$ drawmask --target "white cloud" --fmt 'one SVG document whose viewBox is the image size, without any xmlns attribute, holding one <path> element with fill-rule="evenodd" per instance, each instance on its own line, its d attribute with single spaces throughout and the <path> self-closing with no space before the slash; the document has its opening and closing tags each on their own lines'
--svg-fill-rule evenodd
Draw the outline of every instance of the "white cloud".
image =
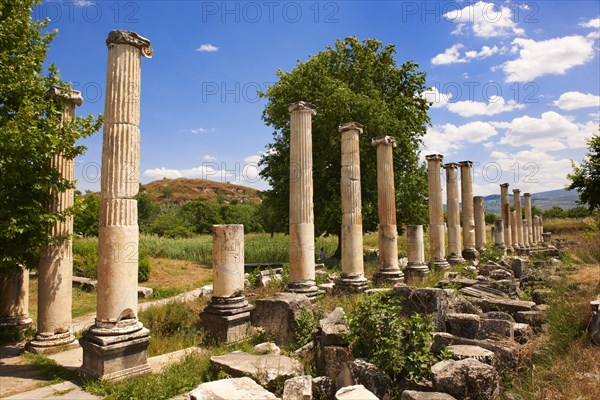
<svg viewBox="0 0 600 400">
<path fill-rule="evenodd" d="M 588 21 L 580 23 L 579 26 L 586 28 L 600 29 L 600 18 L 593 18 L 595 19 L 591 19 Z"/>
<path fill-rule="evenodd" d="M 425 151 L 429 153 L 438 153 L 446 155 L 450 154 L 455 150 L 462 148 L 467 143 L 477 143 L 484 142 L 499 132 L 488 122 L 475 121 L 462 125 L 457 126 L 449 123 L 442 125 L 437 125 L 428 129 L 426 134 L 423 139 L 424 143 Z"/>
<path fill-rule="evenodd" d="M 534 149 L 542 151 L 554 151 L 569 148 L 574 148 L 585 147 L 585 139 L 591 136 L 593 132 L 591 123 L 581 124 L 576 124 L 566 117 L 553 111 L 543 112 L 540 118 L 531 117 L 527 115 L 513 119 L 511 122 L 492 122 L 492 125 L 500 129 L 505 129 L 506 133 L 498 143 L 515 147 L 528 146 Z"/>
<path fill-rule="evenodd" d="M 81 7 L 92 6 L 96 4 L 94 1 L 86 0 L 76 0 L 73 2 L 75 6 Z"/>
<path fill-rule="evenodd" d="M 195 51 L 204 52 L 216 52 L 220 49 L 219 48 L 211 44 L 205 43 L 207 44 L 203 44 Z"/>
<path fill-rule="evenodd" d="M 190 133 L 195 134 L 200 134 L 208 132 L 210 130 L 205 128 L 199 127 L 200 128 L 196 128 L 181 130 L 180 132 Z"/>
<path fill-rule="evenodd" d="M 467 51 L 465 54 L 468 59 L 481 59 L 486 58 L 499 52 L 501 50 L 496 46 L 490 47 L 484 45 L 480 51 L 479 52 L 475 51 Z"/>
<path fill-rule="evenodd" d="M 259 155 L 250 155 L 252 156 L 245 157 L 243 161 L 247 163 L 253 163 L 258 164 L 259 160 L 260 162 L 261 156 Z"/>
<path fill-rule="evenodd" d="M 440 93 L 436 87 L 432 87 L 432 88 L 421 93 L 421 96 L 427 100 L 431 104 L 431 108 L 442 108 L 447 106 L 449 100 L 453 97 L 451 93 Z"/>
<path fill-rule="evenodd" d="M 561 95 L 558 100 L 554 101 L 553 104 L 564 110 L 572 110 L 584 108 L 595 107 L 600 107 L 600 96 L 591 94 L 586 94 L 578 92 L 566 92 Z"/>
<path fill-rule="evenodd" d="M 204 155 L 203 158 L 203 160 L 212 162 L 217 161 L 217 158 L 209 155 Z"/>
<path fill-rule="evenodd" d="M 448 48 L 444 52 L 437 55 L 430 60 L 433 65 L 442 65 L 456 63 L 463 63 L 468 61 L 464 58 L 460 58 L 460 49 L 464 47 L 462 44 L 456 44 Z"/>
<path fill-rule="evenodd" d="M 450 11 L 443 15 L 447 20 L 457 23 L 457 27 L 451 34 L 462 34 L 466 27 L 470 26 L 475 36 L 487 38 L 492 37 L 501 37 L 524 34 L 524 30 L 518 27 L 513 17 L 513 13 L 510 8 L 500 6 L 496 3 L 489 3 L 480 1 L 475 4 L 469 5 L 461 9 L 457 9 Z"/>
<path fill-rule="evenodd" d="M 501 113 L 525 108 L 525 104 L 520 104 L 511 99 L 507 103 L 502 96 L 490 96 L 489 103 L 466 100 L 468 101 L 460 101 L 452 103 L 448 103 L 447 107 L 449 111 L 456 113 L 464 117 L 469 117 L 477 115 L 485 115 L 489 116 Z"/>
<path fill-rule="evenodd" d="M 181 171 L 176 169 L 168 169 L 164 167 L 159 168 L 149 169 L 144 171 L 143 175 L 151 178 L 160 179 L 164 178 L 173 179 L 179 178 L 183 177 Z"/>
<path fill-rule="evenodd" d="M 573 35 L 560 38 L 556 38 L 537 42 L 533 39 L 517 38 L 512 41 L 513 45 L 518 47 L 519 57 L 518 59 L 505 62 L 501 67 L 505 73 L 507 82 L 527 82 L 544 75 L 549 74 L 554 74 L 561 75 L 571 68 L 588 62 L 594 58 L 594 42 L 580 35 Z"/>
</svg>

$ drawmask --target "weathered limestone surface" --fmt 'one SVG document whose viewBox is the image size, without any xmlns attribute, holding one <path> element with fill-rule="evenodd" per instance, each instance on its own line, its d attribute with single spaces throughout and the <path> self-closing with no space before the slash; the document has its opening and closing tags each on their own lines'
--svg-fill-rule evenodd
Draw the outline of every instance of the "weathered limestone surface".
<svg viewBox="0 0 600 400">
<path fill-rule="evenodd" d="M 499 375 L 493 367 L 471 358 L 458 361 L 448 360 L 439 362 L 432 367 L 434 389 L 448 393 L 458 398 L 466 400 L 472 400 L 487 399 L 491 400 L 499 398 Z"/>
<path fill-rule="evenodd" d="M 411 390 L 406 390 L 402 392 L 400 400 L 456 400 L 456 398 L 446 393 L 440 392 L 423 392 Z"/>
<path fill-rule="evenodd" d="M 504 241 L 505 236 L 504 231 L 504 227 L 502 219 L 495 220 L 494 227 L 493 235 L 494 239 L 494 243 L 496 247 L 501 249 L 504 250 L 507 248 Z"/>
<path fill-rule="evenodd" d="M 486 233 L 485 213 L 484 204 L 484 200 L 483 196 L 476 196 L 473 198 L 474 204 L 475 232 L 475 246 L 477 251 L 481 251 L 485 250 L 486 242 L 487 242 Z"/>
<path fill-rule="evenodd" d="M 512 210 L 514 211 L 510 211 L 510 224 L 511 232 L 512 248 L 513 248 L 516 253 L 520 248 L 518 241 L 518 233 L 517 216 L 516 211 Z"/>
<path fill-rule="evenodd" d="M 406 225 L 407 245 L 407 252 L 408 264 L 404 271 L 406 280 L 409 281 L 412 279 L 418 279 L 429 273 L 429 269 L 425 261 L 425 255 L 423 233 L 423 225 Z"/>
<path fill-rule="evenodd" d="M 344 365 L 348 362 L 353 360 L 350 344 L 346 337 L 347 327 L 343 318 L 345 313 L 342 308 L 338 307 L 324 318 L 320 320 L 317 332 L 314 339 L 315 356 L 320 374 L 325 376 L 333 382 L 334 386 L 340 372 Z"/>
<path fill-rule="evenodd" d="M 514 208 L 515 216 L 517 231 L 517 241 L 519 249 L 525 249 L 524 235 L 523 226 L 523 221 L 522 217 L 520 189 L 513 189 L 514 203 Z"/>
<path fill-rule="evenodd" d="M 531 245 L 536 242 L 535 238 L 533 234 L 533 225 L 532 206 L 532 202 L 531 193 L 524 193 L 524 196 L 525 218 L 527 222 L 526 226 L 528 235 L 527 236 L 528 243 Z"/>
<path fill-rule="evenodd" d="M 64 345 L 72 344 L 75 339 L 70 329 L 72 302 L 72 283 L 73 267 L 72 240 L 70 236 L 73 232 L 73 217 L 69 215 L 62 221 L 56 221 L 49 234 L 55 238 L 68 237 L 62 243 L 45 247 L 41 251 L 38 273 L 38 305 L 37 332 L 33 340 L 28 343 L 28 350 L 37 353 L 43 353 Z M 66 124 L 75 117 L 75 108 L 83 103 L 83 99 L 78 91 L 67 91 L 54 87 L 49 92 L 51 96 L 56 96 L 63 102 L 64 106 L 61 118 L 61 124 Z M 49 208 L 51 212 L 62 213 L 68 208 L 73 207 L 74 197 L 74 189 L 68 189 L 62 192 L 52 192 L 52 201 Z M 74 182 L 74 161 L 61 155 L 54 155 L 51 164 L 51 168 L 55 169 L 61 174 L 62 178 L 70 182 Z"/>
<path fill-rule="evenodd" d="M 353 122 L 340 125 L 339 130 L 341 137 L 341 197 L 342 219 L 341 233 L 342 239 L 341 243 L 342 249 L 342 272 L 340 277 L 336 282 L 336 290 L 362 291 L 367 287 L 367 281 L 364 275 L 362 218 L 360 168 L 360 158 L 359 135 L 363 133 L 363 125 Z"/>
<path fill-rule="evenodd" d="M 278 398 L 273 394 L 265 389 L 249 377 L 242 377 L 240 378 L 235 378 L 223 379 L 204 383 L 200 385 L 189 394 L 191 400 L 220 400 L 243 399 L 254 399 L 277 400 Z"/>
<path fill-rule="evenodd" d="M 470 161 L 464 161 L 459 163 L 461 171 L 461 189 L 462 211 L 463 239 L 463 257 L 469 260 L 473 260 L 477 257 L 478 253 L 476 249 L 475 230 L 474 202 L 473 197 L 472 183 L 473 179 L 472 172 L 473 163 Z"/>
<path fill-rule="evenodd" d="M 443 156 L 439 154 L 431 154 L 426 156 L 428 172 L 428 186 L 429 208 L 429 234 L 431 254 L 431 261 L 436 268 L 446 268 L 450 265 L 445 258 L 445 229 L 443 215 L 443 204 L 441 180 L 441 176 L 440 171 L 443 159 Z"/>
<path fill-rule="evenodd" d="M 376 366 L 363 360 L 357 359 L 346 363 L 342 368 L 337 378 L 336 387 L 339 388 L 356 385 L 362 385 L 367 389 L 373 393 L 380 399 L 389 399 L 391 389 L 393 386 L 391 379 L 381 370 Z"/>
<path fill-rule="evenodd" d="M 537 216 L 534 216 L 534 237 L 535 237 L 534 241 L 538 244 L 542 242 L 541 231 L 541 221 L 540 216 L 535 215 Z"/>
<path fill-rule="evenodd" d="M 288 345 L 294 342 L 296 337 L 297 323 L 299 317 L 303 311 L 311 309 L 311 302 L 305 295 L 294 293 L 278 293 L 267 298 L 258 299 L 255 304 L 255 308 L 251 314 L 252 326 L 260 326 L 265 330 L 265 334 L 269 337 L 273 337 L 274 341 L 278 344 Z"/>
<path fill-rule="evenodd" d="M 434 288 L 419 288 L 398 284 L 393 289 L 392 293 L 402 299 L 401 304 L 401 314 L 408 317 L 414 313 L 433 314 L 433 323 L 437 331 L 444 331 L 449 305 L 448 294 L 444 289 Z"/>
<path fill-rule="evenodd" d="M 19 272 L 9 275 L 0 275 L 0 331 L 8 331 L 25 329 L 31 326 L 32 320 L 29 316 L 29 274 L 27 269 L 23 268 Z"/>
<path fill-rule="evenodd" d="M 474 359 L 478 361 L 491 366 L 495 366 L 495 354 L 491 351 L 483 348 L 479 346 L 467 345 L 452 345 L 448 346 L 448 350 L 452 353 L 452 359 L 457 361 L 469 358 Z"/>
<path fill-rule="evenodd" d="M 523 219 L 522 224 L 523 222 L 523 230 L 524 244 L 526 249 L 530 249 L 531 245 L 529 239 L 529 232 L 528 221 L 527 219 Z"/>
<path fill-rule="evenodd" d="M 348 386 L 340 389 L 335 393 L 335 400 L 378 400 L 378 397 L 362 385 L 356 385 L 352 386 Z"/>
<path fill-rule="evenodd" d="M 315 284 L 314 216 L 313 204 L 312 149 L 312 117 L 317 114 L 315 107 L 311 104 L 301 101 L 290 105 L 288 109 L 291 114 L 290 125 L 290 197 L 289 218 L 290 240 L 289 248 L 290 264 L 290 275 L 287 290 L 312 296 L 316 295 L 318 290 Z"/>
<path fill-rule="evenodd" d="M 403 282 L 404 276 L 399 266 L 398 259 L 396 212 L 394 177 L 393 148 L 397 146 L 394 138 L 387 136 L 372 139 L 372 144 L 377 148 L 377 176 L 378 198 L 378 240 L 380 269 L 374 276 L 375 281 L 380 282 Z"/>
<path fill-rule="evenodd" d="M 508 251 L 512 251 L 512 245 L 513 241 L 511 237 L 512 233 L 511 228 L 510 205 L 509 190 L 509 183 L 504 183 L 500 185 L 501 191 L 501 209 L 502 219 L 504 230 L 504 243 Z"/>
<path fill-rule="evenodd" d="M 213 291 L 211 300 L 200 315 L 208 340 L 218 343 L 232 343 L 242 340 L 247 337 L 250 326 L 250 311 L 254 308 L 248 304 L 243 294 L 244 288 L 244 226 L 240 224 L 230 225 L 213 225 L 213 234 L 212 256 L 213 264 Z"/>
<path fill-rule="evenodd" d="M 141 57 L 151 57 L 152 51 L 149 41 L 133 32 L 116 30 L 109 33 L 106 43 L 108 47 L 108 65 L 107 69 L 102 160 L 101 202 L 98 246 L 99 250 L 98 259 L 97 315 L 94 326 L 85 331 L 80 343 L 83 348 L 83 364 L 79 372 L 87 379 L 117 380 L 150 372 L 147 362 L 146 349 L 149 343 L 149 332 L 137 318 L 137 288 L 139 229 L 137 222 L 137 202 L 134 197 L 138 193 L 139 181 L 140 134 L 139 130 L 140 112 Z"/>
<path fill-rule="evenodd" d="M 462 236 L 460 222 L 460 206 L 458 184 L 458 173 L 459 165 L 456 163 L 443 164 L 446 172 L 447 203 L 448 247 L 448 260 L 450 264 L 457 264 L 465 261 L 462 255 Z"/>
</svg>

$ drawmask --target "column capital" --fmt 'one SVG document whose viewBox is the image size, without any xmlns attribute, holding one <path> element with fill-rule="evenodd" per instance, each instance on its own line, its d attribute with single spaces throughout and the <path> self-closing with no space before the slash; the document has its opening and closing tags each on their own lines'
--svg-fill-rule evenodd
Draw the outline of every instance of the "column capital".
<svg viewBox="0 0 600 400">
<path fill-rule="evenodd" d="M 469 160 L 465 160 L 467 161 L 462 161 L 458 162 L 458 165 L 461 167 L 466 166 L 471 167 L 473 166 L 473 162 Z"/>
<path fill-rule="evenodd" d="M 524 193 L 523 196 L 526 197 L 531 197 L 531 193 Z"/>
<path fill-rule="evenodd" d="M 509 183 L 503 183 L 499 185 L 501 186 L 499 187 L 504 187 L 508 188 L 510 186 Z"/>
<path fill-rule="evenodd" d="M 358 131 L 359 135 L 363 133 L 363 125 L 359 123 L 355 122 L 349 122 L 345 123 L 342 123 L 339 127 L 338 129 L 340 133 L 353 130 Z"/>
<path fill-rule="evenodd" d="M 425 157 L 427 161 L 443 161 L 443 158 L 444 156 L 440 154 L 428 154 L 430 155 L 426 155 Z"/>
<path fill-rule="evenodd" d="M 288 105 L 288 110 L 290 113 L 296 111 L 310 111 L 313 116 L 317 114 L 316 107 L 312 104 L 307 102 L 301 101 L 297 101 L 299 102 L 292 103 Z"/>
<path fill-rule="evenodd" d="M 143 37 L 134 32 L 125 30 L 112 30 L 109 34 L 106 40 L 106 45 L 109 47 L 116 44 L 127 44 L 137 48 L 141 51 L 142 56 L 148 58 L 152 58 L 153 52 L 149 39 Z"/>
<path fill-rule="evenodd" d="M 446 169 L 455 168 L 456 170 L 459 166 L 459 164 L 454 162 L 450 162 L 450 163 L 443 164 L 442 167 Z"/>
<path fill-rule="evenodd" d="M 63 88 L 56 86 L 52 86 L 46 93 L 46 97 L 54 97 L 59 99 L 67 103 L 72 103 L 79 106 L 83 103 L 83 99 L 81 95 L 81 92 L 74 90 Z"/>
<path fill-rule="evenodd" d="M 384 145 L 390 145 L 396 148 L 397 144 L 397 143 L 395 138 L 390 136 L 384 136 L 380 137 L 374 138 L 372 140 L 372 144 L 373 146 Z"/>
<path fill-rule="evenodd" d="M 513 189 L 513 193 L 516 194 L 520 194 L 521 190 L 520 192 L 520 189 Z"/>
</svg>

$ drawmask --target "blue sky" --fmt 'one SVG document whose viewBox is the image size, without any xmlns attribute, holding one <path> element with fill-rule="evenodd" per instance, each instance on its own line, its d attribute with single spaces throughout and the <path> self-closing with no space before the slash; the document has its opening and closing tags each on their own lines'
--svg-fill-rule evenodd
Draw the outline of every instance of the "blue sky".
<svg viewBox="0 0 600 400">
<path fill-rule="evenodd" d="M 83 93 L 85 103 L 76 111 L 81 115 L 103 113 L 107 49 L 104 42 L 110 30 L 126 28 L 150 39 L 155 57 L 142 60 L 141 121 L 141 182 L 164 178 L 189 177 L 235 182 L 262 189 L 268 186 L 257 177 L 257 161 L 273 133 L 260 119 L 264 104 L 255 93 L 276 80 L 276 69 L 291 70 L 299 59 L 304 61 L 341 37 L 375 38 L 396 46 L 398 63 L 413 59 L 427 74 L 431 90 L 424 95 L 435 104 L 429 112 L 433 122 L 425 137 L 421 156 L 435 151 L 445 155 L 445 162 L 474 160 L 474 191 L 477 196 L 499 193 L 498 185 L 504 181 L 525 191 L 537 192 L 564 187 L 571 159 L 580 162 L 585 152 L 585 139 L 598 129 L 600 106 L 600 1 L 516 1 L 487 2 L 445 1 L 113 1 L 46 1 L 35 10 L 35 17 L 49 17 L 58 34 L 47 57 L 59 67 L 62 77 Z M 77 188 L 99 190 L 102 131 L 82 141 L 89 151 L 76 161 Z"/>
</svg>

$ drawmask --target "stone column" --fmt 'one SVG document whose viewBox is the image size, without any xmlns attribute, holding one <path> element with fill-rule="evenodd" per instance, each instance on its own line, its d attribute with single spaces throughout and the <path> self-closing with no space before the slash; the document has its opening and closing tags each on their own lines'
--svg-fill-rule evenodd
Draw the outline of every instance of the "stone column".
<svg viewBox="0 0 600 400">
<path fill-rule="evenodd" d="M 531 246 L 535 243 L 535 239 L 533 235 L 533 228 L 532 205 L 532 198 L 530 193 L 524 193 L 524 196 L 525 218 L 527 221 L 528 238 L 528 242 Z"/>
<path fill-rule="evenodd" d="M 475 233 L 475 246 L 476 250 L 480 252 L 485 250 L 485 246 L 487 242 L 486 233 L 485 211 L 484 206 L 484 200 L 483 196 L 473 196 L 474 204 L 474 211 Z"/>
<path fill-rule="evenodd" d="M 495 221 L 494 228 L 494 232 L 493 236 L 494 236 L 495 247 L 499 248 L 503 250 L 506 250 L 506 246 L 504 242 L 504 228 L 502 219 L 498 219 Z"/>
<path fill-rule="evenodd" d="M 311 297 L 316 295 L 318 290 L 315 281 L 314 217 L 313 208 L 312 143 L 312 118 L 317 112 L 312 104 L 301 101 L 290 105 L 288 109 L 291 114 L 290 125 L 290 187 L 289 210 L 289 222 L 290 242 L 289 246 L 290 268 L 290 276 L 287 291 L 306 294 Z"/>
<path fill-rule="evenodd" d="M 32 320 L 29 316 L 29 271 L 25 268 L 20 268 L 15 271 L 11 271 L 11 273 L 5 272 L 0 276 L 0 334 L 5 333 L 9 335 L 28 328 L 32 325 Z"/>
<path fill-rule="evenodd" d="M 38 274 L 38 305 L 37 332 L 34 338 L 27 345 L 27 350 L 40 354 L 50 352 L 65 345 L 76 344 L 70 325 L 72 318 L 72 285 L 73 265 L 72 248 L 73 218 L 69 214 L 63 221 L 56 221 L 49 232 L 52 237 L 58 239 L 67 237 L 57 244 L 51 244 L 41 250 Z M 62 125 L 68 124 L 75 116 L 75 108 L 83 103 L 83 99 L 78 91 L 66 91 L 60 88 L 55 87 L 48 91 L 50 95 L 58 98 L 64 105 L 61 120 Z M 74 197 L 74 189 L 68 189 L 62 192 L 52 192 L 52 202 L 49 206 L 51 213 L 63 213 L 68 208 L 73 207 Z M 61 155 L 55 155 L 51 162 L 51 168 L 55 169 L 61 174 L 62 178 L 70 182 L 74 182 L 74 161 Z"/>
<path fill-rule="evenodd" d="M 540 226 L 540 217 L 537 215 L 533 217 L 534 219 L 533 226 L 534 238 L 534 242 L 538 243 L 537 244 L 541 243 Z"/>
<path fill-rule="evenodd" d="M 512 243 L 513 243 L 511 235 L 512 235 L 511 225 L 510 208 L 509 185 L 508 183 L 504 183 L 500 185 L 501 191 L 501 211 L 502 219 L 504 230 L 504 242 L 508 252 L 513 252 Z"/>
<path fill-rule="evenodd" d="M 379 283 L 395 283 L 404 281 L 404 275 L 399 267 L 398 258 L 396 210 L 394 178 L 393 149 L 396 145 L 395 138 L 388 136 L 372 139 L 372 145 L 376 147 L 377 155 L 377 176 L 378 198 L 378 237 L 379 259 L 380 269 L 374 276 L 374 280 Z"/>
<path fill-rule="evenodd" d="M 341 194 L 342 224 L 341 228 L 342 240 L 342 272 L 340 278 L 335 282 L 338 290 L 361 291 L 367 287 L 367 280 L 364 276 L 362 219 L 361 202 L 360 159 L 359 135 L 363 133 L 363 125 L 353 122 L 340 125 L 339 130 L 341 137 Z"/>
<path fill-rule="evenodd" d="M 476 248 L 474 206 L 472 184 L 472 169 L 473 163 L 470 161 L 464 161 L 459 163 L 461 170 L 461 189 L 462 211 L 463 239 L 463 257 L 468 260 L 475 260 L 478 255 Z"/>
<path fill-rule="evenodd" d="M 423 225 L 407 225 L 406 227 L 407 243 L 406 241 L 408 262 L 404 272 L 406 281 L 408 282 L 415 279 L 420 279 L 430 272 L 425 260 L 425 255 L 423 233 Z"/>
<path fill-rule="evenodd" d="M 428 167 L 428 186 L 429 208 L 429 233 L 431 257 L 431 262 L 434 267 L 445 269 L 449 267 L 449 263 L 445 258 L 445 230 L 443 214 L 443 204 L 441 180 L 441 176 L 440 171 L 443 159 L 443 156 L 439 154 L 431 154 L 426 156 Z"/>
<path fill-rule="evenodd" d="M 250 326 L 250 311 L 254 308 L 249 305 L 244 296 L 244 225 L 213 225 L 213 244 L 212 248 L 213 270 L 213 291 L 211 301 L 200 315 L 206 334 L 206 338 L 209 343 L 232 343 L 240 341 L 247 337 Z"/>
<path fill-rule="evenodd" d="M 514 210 L 510 212 L 510 222 L 511 234 L 512 246 L 515 252 L 518 252 L 520 249 L 517 242 L 518 238 L 517 229 L 518 231 L 516 211 L 515 212 Z"/>
<path fill-rule="evenodd" d="M 542 243 L 544 240 L 543 234 L 544 234 L 543 220 L 543 216 L 541 215 L 539 216 L 540 222 L 540 233 L 539 233 L 541 240 Z"/>
<path fill-rule="evenodd" d="M 513 193 L 514 209 L 516 212 L 517 241 L 519 249 L 525 249 L 525 245 L 523 231 L 523 223 L 521 207 L 521 198 L 519 189 L 513 189 Z"/>
<path fill-rule="evenodd" d="M 524 245 L 527 250 L 530 250 L 531 247 L 529 241 L 529 232 L 528 221 L 527 219 L 523 219 L 523 231 L 524 241 Z"/>
<path fill-rule="evenodd" d="M 459 165 L 456 163 L 448 163 L 443 166 L 446 172 L 447 223 L 448 229 L 448 262 L 454 265 L 465 261 L 462 255 L 462 238 L 461 234 L 459 197 L 458 182 L 458 171 Z"/>
<path fill-rule="evenodd" d="M 137 222 L 137 202 L 134 197 L 138 193 L 139 181 L 140 134 L 139 130 L 140 112 L 141 56 L 151 58 L 152 52 L 149 41 L 133 32 L 117 30 L 110 32 L 106 41 L 108 48 L 108 64 L 107 68 L 102 161 L 100 218 L 98 242 L 98 266 L 97 311 L 95 324 L 84 333 L 80 343 L 83 348 L 83 364 L 79 372 L 87 379 L 118 380 L 150 372 L 146 350 L 150 339 L 149 332 L 137 318 L 138 253 L 139 229 Z"/>
</svg>

